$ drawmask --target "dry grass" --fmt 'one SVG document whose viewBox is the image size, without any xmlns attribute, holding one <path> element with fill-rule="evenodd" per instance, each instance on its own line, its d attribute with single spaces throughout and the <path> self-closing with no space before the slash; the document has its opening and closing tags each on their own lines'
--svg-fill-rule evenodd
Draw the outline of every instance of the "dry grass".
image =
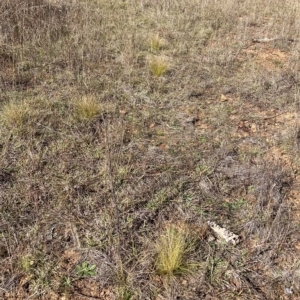
<svg viewBox="0 0 300 300">
<path fill-rule="evenodd" d="M 300 7 L 297 1 L 227 0 L 222 1 L 94 0 L 1 0 L 0 5 L 0 269 L 0 299 L 98 298 L 147 299 L 202 299 L 206 298 L 243 299 L 300 299 L 299 251 L 299 93 L 299 31 Z M 241 236 L 241 242 L 235 246 L 219 242 L 205 225 L 209 220 Z M 171 226 L 157 241 L 158 253 L 154 254 L 153 245 L 166 223 L 186 224 L 193 232 L 193 249 L 186 254 L 186 235 Z M 84 262 L 96 267 L 96 275 L 78 278 L 76 267 Z M 182 273 L 166 283 L 164 274 Z M 198 268 L 189 268 L 191 260 Z M 189 274 L 182 272 L 186 266 Z M 257 42 L 267 38 L 274 40 Z"/>
<path fill-rule="evenodd" d="M 83 96 L 82 99 L 78 100 L 74 103 L 74 117 L 80 121 L 81 120 L 87 120 L 87 121 L 91 120 L 97 116 L 99 116 L 102 111 L 103 113 L 103 110 L 100 104 L 95 97 L 91 96 Z"/>
<path fill-rule="evenodd" d="M 13 103 L 9 103 L 3 107 L 1 114 L 1 119 L 4 123 L 12 128 L 18 128 L 22 127 L 28 118 L 28 110 L 29 112 L 28 106 L 24 103 L 17 103 L 19 104 Z"/>
<path fill-rule="evenodd" d="M 158 36 L 160 35 L 157 34 L 152 36 L 151 36 L 149 40 L 150 48 L 152 52 L 156 52 L 163 49 L 166 45 L 167 44 L 166 40 Z"/>
</svg>

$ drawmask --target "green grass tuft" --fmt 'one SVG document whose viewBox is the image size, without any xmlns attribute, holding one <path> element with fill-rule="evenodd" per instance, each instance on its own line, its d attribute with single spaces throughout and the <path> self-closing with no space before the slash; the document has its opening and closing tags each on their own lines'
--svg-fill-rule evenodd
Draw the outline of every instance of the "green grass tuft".
<svg viewBox="0 0 300 300">
<path fill-rule="evenodd" d="M 102 107 L 94 96 L 84 96 L 82 99 L 75 101 L 74 106 L 74 118 L 80 121 L 87 120 L 87 121 L 91 120 L 97 116 L 102 113 Z"/>
<path fill-rule="evenodd" d="M 160 237 L 157 243 L 156 248 L 157 252 L 156 265 L 156 269 L 159 274 L 168 276 L 179 275 L 188 272 L 189 266 L 186 256 L 191 249 L 191 240 L 187 232 L 182 228 L 177 228 L 174 226 L 169 226 L 166 230 Z"/>
<path fill-rule="evenodd" d="M 17 128 L 21 128 L 28 119 L 29 115 L 29 108 L 24 102 L 18 103 L 11 102 L 6 105 L 3 108 L 0 115 L 1 120 L 7 125 L 7 126 Z"/>
<path fill-rule="evenodd" d="M 164 39 L 159 37 L 159 35 L 155 35 L 151 36 L 149 40 L 150 48 L 152 52 L 156 52 L 160 50 L 165 46 L 166 42 Z"/>
<path fill-rule="evenodd" d="M 158 57 L 154 57 L 150 59 L 149 66 L 150 70 L 152 75 L 156 77 L 160 77 L 160 76 L 164 75 L 169 68 L 165 58 L 160 56 Z"/>
</svg>

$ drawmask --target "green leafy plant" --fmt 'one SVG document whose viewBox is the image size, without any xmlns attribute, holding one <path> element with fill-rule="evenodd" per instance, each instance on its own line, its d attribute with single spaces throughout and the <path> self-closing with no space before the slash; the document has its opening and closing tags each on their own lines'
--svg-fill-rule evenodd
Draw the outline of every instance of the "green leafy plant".
<svg viewBox="0 0 300 300">
<path fill-rule="evenodd" d="M 61 291 L 65 293 L 71 292 L 70 291 L 72 288 L 72 279 L 68 276 L 64 275 L 66 276 L 63 276 L 60 280 L 60 286 L 59 286 Z"/>
<path fill-rule="evenodd" d="M 76 266 L 76 272 L 79 278 L 80 277 L 90 277 L 94 275 L 96 275 L 96 265 L 90 265 L 86 262 L 82 262 L 82 264 Z"/>
<path fill-rule="evenodd" d="M 123 300 L 131 300 L 133 296 L 133 293 L 127 288 L 129 287 L 124 286 L 120 288 L 117 293 L 118 295 L 118 299 Z"/>
</svg>

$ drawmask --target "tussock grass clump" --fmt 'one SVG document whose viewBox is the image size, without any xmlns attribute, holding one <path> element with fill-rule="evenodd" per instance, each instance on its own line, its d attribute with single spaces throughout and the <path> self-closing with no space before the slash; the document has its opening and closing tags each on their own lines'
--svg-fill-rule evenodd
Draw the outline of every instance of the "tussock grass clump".
<svg viewBox="0 0 300 300">
<path fill-rule="evenodd" d="M 11 102 L 6 105 L 2 109 L 0 117 L 1 119 L 7 126 L 20 128 L 25 123 L 29 116 L 29 109 L 25 102 L 17 103 Z"/>
<path fill-rule="evenodd" d="M 150 71 L 153 76 L 159 77 L 165 74 L 166 72 L 169 68 L 168 64 L 165 58 L 161 56 L 157 56 L 150 59 L 149 64 Z"/>
<path fill-rule="evenodd" d="M 154 35 L 150 37 L 149 42 L 151 51 L 154 52 L 158 51 L 165 47 L 166 43 L 165 39 L 159 37 L 158 33 L 157 35 Z"/>
<path fill-rule="evenodd" d="M 76 120 L 82 121 L 87 120 L 87 121 L 91 120 L 102 112 L 102 107 L 99 103 L 96 98 L 90 95 L 91 96 L 85 96 L 81 98 L 83 99 L 77 100 L 75 101 L 74 106 L 74 116 Z"/>
<path fill-rule="evenodd" d="M 189 265 L 186 260 L 186 254 L 190 251 L 192 247 L 191 238 L 184 228 L 178 228 L 174 226 L 168 226 L 157 242 L 156 248 L 157 252 L 156 267 L 157 272 L 162 275 L 165 275 L 169 277 L 173 275 L 179 275 L 188 272 L 189 268 Z"/>
<path fill-rule="evenodd" d="M 20 258 L 20 266 L 21 270 L 25 273 L 29 273 L 31 268 L 34 266 L 34 262 L 33 258 L 29 255 L 24 255 L 24 256 Z"/>
</svg>

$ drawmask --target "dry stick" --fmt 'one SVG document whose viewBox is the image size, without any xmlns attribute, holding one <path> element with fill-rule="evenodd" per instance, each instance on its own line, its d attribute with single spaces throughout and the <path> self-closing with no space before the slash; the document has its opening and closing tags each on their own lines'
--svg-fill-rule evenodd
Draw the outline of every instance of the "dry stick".
<svg viewBox="0 0 300 300">
<path fill-rule="evenodd" d="M 52 128 L 42 124 L 39 122 L 35 123 L 35 124 L 48 130 L 59 134 L 61 135 L 65 135 L 66 137 L 66 134 L 56 130 Z"/>
<path fill-rule="evenodd" d="M 266 43 L 275 41 L 280 40 L 284 40 L 290 42 L 299 42 L 299 40 L 297 39 L 282 37 L 276 37 L 274 38 L 268 38 L 256 39 L 252 39 L 252 42 L 257 43 Z"/>
<path fill-rule="evenodd" d="M 117 229 L 119 235 L 120 233 L 120 212 L 117 205 L 117 198 L 115 190 L 115 187 L 113 179 L 112 163 L 111 156 L 111 150 L 109 141 L 108 126 L 109 125 L 105 124 L 105 134 L 106 132 L 105 139 L 107 153 L 108 171 L 110 179 L 111 192 L 112 196 L 114 212 L 115 217 L 117 221 Z"/>
<path fill-rule="evenodd" d="M 279 113 L 269 117 L 262 117 L 263 121 L 264 120 L 275 118 L 278 116 L 282 115 L 286 113 L 288 113 L 288 111 L 284 111 L 284 112 Z"/>
<path fill-rule="evenodd" d="M 122 262 L 121 257 L 121 247 L 120 236 L 121 232 L 120 225 L 120 211 L 118 207 L 117 195 L 116 195 L 114 182 L 113 177 L 111 151 L 109 138 L 108 125 L 105 121 L 105 141 L 107 153 L 107 164 L 110 182 L 111 193 L 112 197 L 113 210 L 112 217 L 116 220 L 117 234 L 117 252 L 115 256 L 116 263 L 120 266 L 121 275 L 124 276 L 124 271 Z"/>
<path fill-rule="evenodd" d="M 266 117 L 262 116 L 258 116 L 257 119 L 266 120 L 278 117 L 278 116 L 288 113 L 288 111 L 285 111 L 271 116 Z"/>
</svg>

